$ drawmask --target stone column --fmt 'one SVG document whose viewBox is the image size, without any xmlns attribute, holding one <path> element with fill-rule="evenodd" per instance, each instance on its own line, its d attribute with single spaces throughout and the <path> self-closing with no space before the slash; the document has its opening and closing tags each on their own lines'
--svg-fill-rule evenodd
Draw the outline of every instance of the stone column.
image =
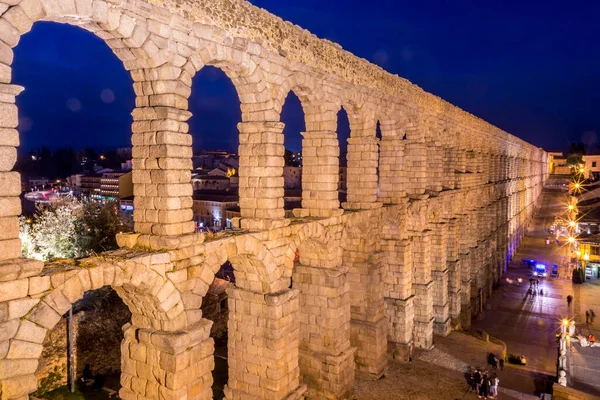
<svg viewBox="0 0 600 400">
<path fill-rule="evenodd" d="M 350 398 L 354 391 L 354 359 L 355 349 L 350 346 L 350 306 L 349 287 L 346 281 L 347 269 L 335 269 L 314 267 L 296 264 L 292 278 L 293 288 L 299 290 L 299 310 L 298 314 L 300 326 L 299 363 L 301 381 L 308 387 L 307 397 L 317 399 L 339 399 Z"/>
<path fill-rule="evenodd" d="M 467 166 L 466 168 L 467 160 L 467 155 L 465 151 L 461 148 L 457 148 L 453 150 L 455 163 L 454 165 L 455 173 L 455 188 L 457 189 L 466 188 L 466 182 Z"/>
<path fill-rule="evenodd" d="M 336 131 L 312 131 L 302 133 L 303 137 L 302 144 L 302 209 L 293 211 L 295 215 L 301 217 L 307 216 L 312 217 L 329 217 L 341 213 L 338 196 L 339 174 L 339 148 Z"/>
<path fill-rule="evenodd" d="M 212 386 L 213 381 L 212 372 L 214 368 L 214 340 L 209 337 L 212 321 L 203 320 L 197 324 L 181 332 L 166 332 L 137 328 L 129 324 L 124 330 L 124 339 L 121 345 L 121 383 L 122 387 L 119 392 L 119 397 L 124 400 L 136 400 L 140 398 L 156 399 L 160 398 L 169 399 L 213 399 Z"/>
<path fill-rule="evenodd" d="M 448 235 L 446 255 L 447 255 L 448 281 L 449 300 L 450 306 L 449 313 L 451 320 L 451 325 L 455 330 L 460 324 L 461 300 L 461 268 L 459 252 L 459 223 L 457 219 L 451 219 L 448 224 Z"/>
<path fill-rule="evenodd" d="M 48 314 L 52 316 L 42 315 L 33 322 L 24 318 L 39 301 L 40 295 L 50 289 L 51 284 L 49 276 L 39 277 L 44 266 L 44 262 L 28 259 L 0 260 L 0 398 L 8 400 L 27 400 L 30 394 L 37 390 L 37 379 L 35 375 L 43 348 L 42 344 L 46 335 L 47 330 L 52 328 L 61 317 L 52 310 Z"/>
<path fill-rule="evenodd" d="M 385 277 L 385 312 L 388 324 L 387 334 L 388 352 L 394 360 L 408 361 L 412 353 L 413 344 L 414 296 L 412 292 L 412 251 L 410 239 L 402 240 L 383 240 L 382 249 L 387 255 L 387 269 Z"/>
<path fill-rule="evenodd" d="M 158 68 L 132 71 L 136 96 L 136 108 L 132 113 L 134 121 L 132 127 L 132 156 L 135 211 L 134 211 L 135 231 L 142 234 L 162 236 L 176 236 L 193 233 L 195 228 L 192 209 L 191 160 L 192 150 L 187 121 L 191 115 L 187 110 L 191 82 L 181 77 L 186 74 L 180 68 L 166 64 Z M 165 248 L 165 244 L 161 243 L 156 247 Z"/>
<path fill-rule="evenodd" d="M 406 141 L 398 137 L 388 137 L 384 136 L 381 141 L 380 148 L 379 181 L 379 199 L 385 204 L 400 204 L 406 195 L 405 191 L 406 179 L 404 168 L 405 164 L 405 147 Z"/>
<path fill-rule="evenodd" d="M 482 283 L 484 276 L 481 253 L 481 250 L 478 246 L 470 249 L 471 281 L 471 308 L 472 316 L 478 316 L 482 310 Z"/>
<path fill-rule="evenodd" d="M 378 155 L 379 147 L 379 139 L 374 136 L 363 136 L 361 137 L 352 137 L 348 139 L 347 170 L 347 202 L 342 205 L 346 209 L 371 209 L 381 207 L 381 202 L 379 202 L 377 197 L 378 181 L 377 171 L 379 163 Z"/>
<path fill-rule="evenodd" d="M 270 294 L 255 293 L 238 288 L 229 288 L 227 292 L 229 297 L 228 349 L 229 380 L 223 391 L 227 400 L 246 399 L 300 399 L 307 388 L 299 383 L 298 350 L 299 338 L 298 291 L 288 290 Z"/>
<path fill-rule="evenodd" d="M 433 299 L 434 333 L 444 336 L 446 336 L 450 333 L 451 327 L 449 312 L 450 305 L 448 296 L 449 274 L 447 263 L 448 223 L 431 224 L 432 229 L 431 242 L 431 266 L 433 283 Z"/>
<path fill-rule="evenodd" d="M 426 230 L 419 232 L 412 232 L 413 240 L 413 275 L 412 292 L 415 297 L 414 302 L 414 343 L 417 348 L 430 349 L 433 344 L 433 325 L 434 321 L 433 310 L 433 284 L 431 266 L 431 231 Z"/>
<path fill-rule="evenodd" d="M 284 180 L 283 176 L 284 158 L 283 130 L 284 124 L 280 122 L 242 122 L 237 125 L 240 132 L 239 159 L 239 200 L 241 212 L 242 228 L 254 230 L 265 230 L 288 225 L 290 221 L 285 219 L 284 202 Z"/>
<path fill-rule="evenodd" d="M 406 180 L 406 192 L 409 196 L 419 196 L 425 194 L 427 186 L 427 162 L 428 152 L 426 144 L 424 143 L 412 140 L 408 140 L 405 145 L 404 168 Z"/>
<path fill-rule="evenodd" d="M 20 174 L 12 170 L 17 158 L 16 148 L 19 144 L 19 136 L 16 128 L 18 124 L 18 111 L 15 102 L 16 96 L 22 91 L 23 87 L 6 83 L 0 83 L 0 186 L 3 190 L 0 194 L 0 260 L 6 260 L 21 257 L 21 243 L 19 237 L 19 226 L 18 217 L 21 213 L 21 202 L 19 197 L 21 193 L 21 183 Z M 10 80 L 10 72 L 7 79 Z"/>
<path fill-rule="evenodd" d="M 351 345 L 357 348 L 355 360 L 356 364 L 356 371 L 362 378 L 375 380 L 381 378 L 385 373 L 387 366 L 386 353 L 387 349 L 386 330 L 387 322 L 384 311 L 383 286 L 384 256 L 382 252 L 370 253 L 366 251 L 357 251 L 354 255 L 354 259 L 346 261 L 350 272 L 351 318 Z"/>
<path fill-rule="evenodd" d="M 460 217 L 459 228 L 460 247 L 459 248 L 461 291 L 461 306 L 460 317 L 462 329 L 468 330 L 471 326 L 471 266 L 470 247 L 471 241 L 470 237 L 471 233 L 470 224 L 470 215 L 467 214 Z"/>
<path fill-rule="evenodd" d="M 448 147 L 442 147 L 441 150 L 443 153 L 443 174 L 442 186 L 444 190 L 451 190 L 455 188 L 455 179 L 456 181 L 455 172 L 456 163 L 455 154 L 455 149 Z"/>
<path fill-rule="evenodd" d="M 427 149 L 427 174 L 428 178 L 427 185 L 427 192 L 433 195 L 436 195 L 443 190 L 443 184 L 445 180 L 443 164 L 443 155 L 444 151 L 438 142 L 428 144 Z"/>
</svg>

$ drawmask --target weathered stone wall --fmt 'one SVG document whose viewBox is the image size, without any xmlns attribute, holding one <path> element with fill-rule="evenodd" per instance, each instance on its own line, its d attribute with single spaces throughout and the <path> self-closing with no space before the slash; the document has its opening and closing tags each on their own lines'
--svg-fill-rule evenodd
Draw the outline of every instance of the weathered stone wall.
<svg viewBox="0 0 600 400">
<path fill-rule="evenodd" d="M 35 373 L 46 333 L 85 291 L 108 285 L 114 288 L 133 313 L 121 347 L 122 399 L 171 398 L 207 399 L 211 397 L 214 342 L 210 337 L 211 324 L 201 312 L 202 301 L 222 264 L 228 261 L 234 266 L 236 283 L 229 291 L 229 382 L 224 391 L 228 399 L 346 398 L 352 395 L 354 375 L 375 379 L 385 376 L 388 355 L 407 361 L 414 347 L 431 348 L 436 334 L 445 335 L 452 329 L 469 327 L 472 316 L 479 313 L 525 233 L 548 173 L 548 154 L 349 53 L 242 0 L 152 1 L 108 0 L 0 0 L 0 223 L 0 398 L 21 399 L 36 389 Z M 12 49 L 38 19 L 79 25 L 103 38 L 133 77 L 136 97 L 132 129 L 135 234 L 118 235 L 120 251 L 72 263 L 48 264 L 20 259 L 18 232 L 20 178 L 12 169 L 16 159 L 18 111 L 14 99 L 23 89 L 11 83 Z M 191 151 L 188 104 L 193 75 L 207 64 L 221 68 L 233 81 L 241 102 L 239 187 L 241 220 L 232 221 L 239 229 L 216 236 L 195 233 L 192 220 Z M 283 209 L 283 125 L 280 121 L 281 106 L 290 90 L 300 97 L 306 118 L 303 147 L 302 207 L 287 219 Z M 335 116 L 342 106 L 347 111 L 351 127 L 347 172 L 347 203 L 338 204 L 339 166 Z M 377 121 L 381 129 L 382 139 L 376 137 Z"/>
</svg>

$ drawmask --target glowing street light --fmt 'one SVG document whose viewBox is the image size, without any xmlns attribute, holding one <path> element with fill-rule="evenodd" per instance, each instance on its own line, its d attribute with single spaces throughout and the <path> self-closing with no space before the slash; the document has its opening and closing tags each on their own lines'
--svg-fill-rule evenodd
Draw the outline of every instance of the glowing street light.
<svg viewBox="0 0 600 400">
<path fill-rule="evenodd" d="M 576 225 L 575 221 L 569 221 L 569 226 L 571 227 L 575 227 Z"/>
<path fill-rule="evenodd" d="M 564 327 L 565 326 L 568 326 L 569 324 L 569 320 L 567 319 L 563 319 L 562 323 Z"/>
<path fill-rule="evenodd" d="M 575 206 L 571 204 L 569 204 L 568 207 L 569 210 L 572 211 L 574 210 Z"/>
<path fill-rule="evenodd" d="M 576 239 L 573 237 L 569 237 L 568 240 L 569 243 L 575 243 Z"/>
</svg>

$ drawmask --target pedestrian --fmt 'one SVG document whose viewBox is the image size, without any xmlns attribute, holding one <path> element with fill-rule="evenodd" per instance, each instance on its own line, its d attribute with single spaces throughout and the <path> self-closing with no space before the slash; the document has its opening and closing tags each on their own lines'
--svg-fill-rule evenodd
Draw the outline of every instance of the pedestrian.
<svg viewBox="0 0 600 400">
<path fill-rule="evenodd" d="M 567 302 L 569 307 L 570 307 L 573 299 L 574 298 L 570 295 L 568 295 L 567 298 Z"/>
<path fill-rule="evenodd" d="M 488 355 L 488 365 L 494 367 L 496 356 L 492 353 L 490 352 Z"/>
<path fill-rule="evenodd" d="M 590 309 L 590 323 L 592 324 L 594 323 L 595 315 L 594 311 Z"/>
<path fill-rule="evenodd" d="M 587 309 L 585 313 L 586 319 L 586 324 L 589 324 L 590 320 L 590 313 Z"/>
<path fill-rule="evenodd" d="M 536 278 L 536 288 L 540 287 L 539 286 L 539 279 Z"/>
<path fill-rule="evenodd" d="M 482 378 L 481 372 L 478 368 L 474 371 L 476 372 L 473 375 L 473 381 L 475 389 L 475 391 L 479 398 Z"/>
<path fill-rule="evenodd" d="M 490 393 L 493 398 L 496 398 L 498 395 L 498 391 L 499 379 L 497 375 L 494 375 L 491 381 L 491 393 Z"/>
<path fill-rule="evenodd" d="M 499 363 L 500 370 L 503 371 L 504 365 L 504 358 L 500 358 Z"/>
<path fill-rule="evenodd" d="M 481 389 L 480 396 L 485 399 L 487 399 L 490 393 L 491 382 L 490 381 L 489 377 L 485 374 L 482 381 L 481 385 Z"/>
</svg>

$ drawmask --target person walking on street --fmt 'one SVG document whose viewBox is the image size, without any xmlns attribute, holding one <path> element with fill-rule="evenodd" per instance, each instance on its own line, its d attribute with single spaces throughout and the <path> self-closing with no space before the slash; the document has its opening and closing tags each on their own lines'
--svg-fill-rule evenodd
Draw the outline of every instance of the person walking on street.
<svg viewBox="0 0 600 400">
<path fill-rule="evenodd" d="M 574 298 L 570 295 L 568 295 L 567 298 L 567 302 L 569 307 L 570 307 L 573 299 Z"/>
<path fill-rule="evenodd" d="M 490 394 L 491 383 L 489 377 L 485 374 L 482 381 L 481 388 L 481 392 L 480 394 L 482 398 L 487 399 Z"/>
<path fill-rule="evenodd" d="M 595 315 L 594 311 L 590 309 L 590 324 L 593 324 L 594 323 Z"/>
<path fill-rule="evenodd" d="M 473 375 L 473 380 L 476 394 L 480 397 L 480 393 L 482 377 L 481 373 L 479 369 L 476 369 L 475 373 Z"/>
<path fill-rule="evenodd" d="M 497 375 L 494 375 L 491 381 L 491 388 L 490 393 L 492 397 L 492 398 L 496 398 L 498 395 L 498 391 L 499 377 L 498 379 Z"/>
<path fill-rule="evenodd" d="M 499 363 L 500 370 L 503 371 L 504 365 L 504 358 L 500 358 Z"/>
<path fill-rule="evenodd" d="M 589 324 L 590 320 L 590 313 L 587 309 L 585 313 L 586 319 L 586 324 Z"/>
</svg>

